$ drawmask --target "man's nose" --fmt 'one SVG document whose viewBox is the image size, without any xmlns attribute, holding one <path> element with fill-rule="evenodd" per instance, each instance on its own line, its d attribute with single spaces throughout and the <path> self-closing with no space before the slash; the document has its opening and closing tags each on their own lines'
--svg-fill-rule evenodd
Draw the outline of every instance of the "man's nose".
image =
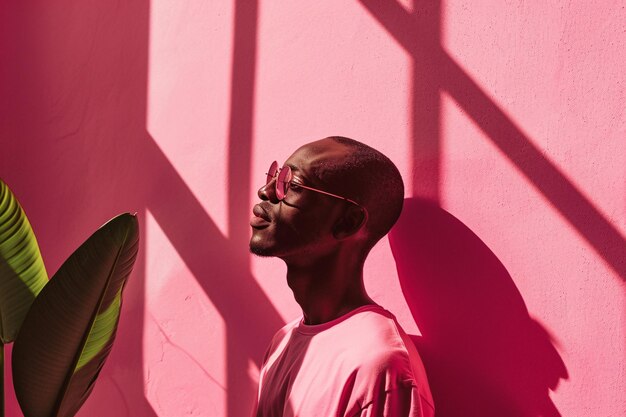
<svg viewBox="0 0 626 417">
<path fill-rule="evenodd" d="M 279 202 L 278 198 L 277 198 L 275 190 L 275 186 L 276 178 L 274 179 L 260 188 L 257 193 L 260 199 L 265 201 L 269 201 L 275 204 Z"/>
</svg>

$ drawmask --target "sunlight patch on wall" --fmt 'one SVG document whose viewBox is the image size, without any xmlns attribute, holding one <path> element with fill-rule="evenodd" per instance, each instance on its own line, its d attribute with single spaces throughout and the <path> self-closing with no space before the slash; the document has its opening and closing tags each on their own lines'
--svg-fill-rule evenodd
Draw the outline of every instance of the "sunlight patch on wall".
<svg viewBox="0 0 626 417">
<path fill-rule="evenodd" d="M 566 7 L 548 1 L 531 7 L 523 2 L 498 4 L 498 8 L 488 2 L 478 2 L 469 7 L 461 2 L 444 2 L 444 51 L 483 91 L 490 99 L 558 169 L 606 218 L 614 217 L 624 207 L 622 199 L 615 199 L 615 191 L 623 193 L 626 177 L 624 149 L 624 123 L 623 88 L 619 88 L 624 78 L 621 64 L 626 58 L 626 53 L 620 42 L 606 41 L 622 30 L 625 10 L 617 10 L 609 16 L 600 8 L 590 9 L 583 4 L 573 4 Z M 479 107 L 478 101 L 469 94 L 475 108 Z M 613 223 L 626 233 L 625 224 Z"/>
<path fill-rule="evenodd" d="M 229 186 L 227 178 L 228 142 L 228 128 L 230 99 L 232 2 L 184 2 L 151 1 L 150 10 L 150 27 L 147 120 L 147 130 L 157 144 L 223 233 L 227 231 L 227 193 Z"/>
<path fill-rule="evenodd" d="M 145 387 L 146 398 L 159 415 L 195 415 L 200 416 L 225 415 L 226 404 L 225 327 L 224 321 L 193 275 L 185 265 L 151 214 L 146 212 L 146 266 L 144 328 L 143 338 Z"/>
<path fill-rule="evenodd" d="M 325 2 L 322 7 L 314 2 L 261 2 L 259 17 L 258 61 L 256 78 L 253 177 L 253 184 L 258 184 L 272 159 L 286 158 L 302 144 L 331 135 L 347 136 L 376 147 L 392 159 L 403 174 L 411 168 L 410 144 L 406 141 L 410 135 L 410 114 L 404 111 L 410 98 L 410 56 L 396 41 L 381 29 L 369 12 L 357 2 Z"/>
</svg>

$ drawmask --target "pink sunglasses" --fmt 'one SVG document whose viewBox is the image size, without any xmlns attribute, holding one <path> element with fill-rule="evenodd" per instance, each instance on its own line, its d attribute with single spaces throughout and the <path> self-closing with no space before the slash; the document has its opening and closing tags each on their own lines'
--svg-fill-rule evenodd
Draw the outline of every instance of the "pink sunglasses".
<svg viewBox="0 0 626 417">
<path fill-rule="evenodd" d="M 292 181 L 292 172 L 290 167 L 279 168 L 277 161 L 274 161 L 269 168 L 266 179 L 266 185 L 270 184 L 276 177 L 275 188 L 275 193 L 278 200 L 282 201 L 290 187 L 296 188 L 299 187 L 323 194 L 336 198 L 341 199 L 356 205 L 362 209 L 367 217 L 367 210 L 355 201 L 348 198 L 301 184 Z"/>
</svg>

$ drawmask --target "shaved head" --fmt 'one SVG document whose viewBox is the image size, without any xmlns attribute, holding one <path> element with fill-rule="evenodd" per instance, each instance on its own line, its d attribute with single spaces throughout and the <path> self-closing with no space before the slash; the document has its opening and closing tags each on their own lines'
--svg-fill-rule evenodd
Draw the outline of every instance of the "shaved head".
<svg viewBox="0 0 626 417">
<path fill-rule="evenodd" d="M 374 148 L 352 139 L 339 136 L 332 136 L 307 145 L 314 153 L 318 145 L 326 150 L 320 157 L 319 163 L 312 165 L 315 176 L 332 190 L 354 200 L 367 209 L 369 216 L 366 226 L 368 237 L 367 242 L 368 250 L 390 230 L 397 220 L 401 212 L 404 198 L 404 185 L 400 174 L 397 168 L 390 159 Z M 328 146 L 331 142 L 333 146 Z"/>
</svg>

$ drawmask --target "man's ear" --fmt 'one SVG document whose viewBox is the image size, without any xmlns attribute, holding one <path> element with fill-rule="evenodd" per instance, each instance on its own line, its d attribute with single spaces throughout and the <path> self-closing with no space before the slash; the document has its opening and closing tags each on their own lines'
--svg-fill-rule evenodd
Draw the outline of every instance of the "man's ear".
<svg viewBox="0 0 626 417">
<path fill-rule="evenodd" d="M 333 228 L 333 237 L 338 240 L 344 239 L 357 233 L 365 225 L 367 218 L 366 210 L 355 205 L 350 205 L 343 215 L 338 219 Z"/>
</svg>

